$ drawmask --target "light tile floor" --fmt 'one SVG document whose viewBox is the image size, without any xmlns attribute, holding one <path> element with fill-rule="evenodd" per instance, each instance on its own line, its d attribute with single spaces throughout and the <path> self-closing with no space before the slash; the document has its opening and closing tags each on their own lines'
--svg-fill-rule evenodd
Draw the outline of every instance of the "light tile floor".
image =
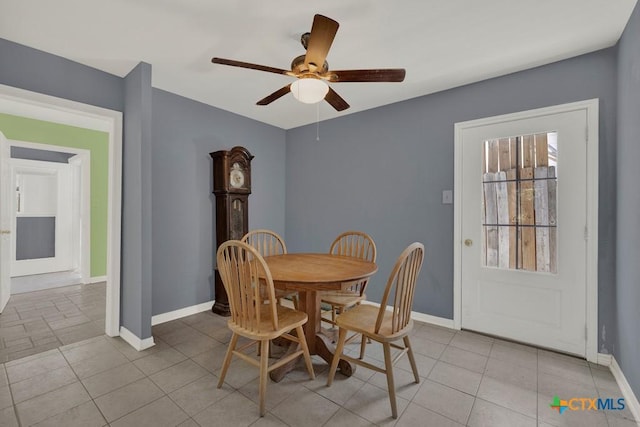
<svg viewBox="0 0 640 427">
<path fill-rule="evenodd" d="M 105 326 L 106 282 L 96 284 L 67 286 L 46 290 L 12 295 L 0 318 L 0 362 L 10 361 L 104 334 Z"/>
<path fill-rule="evenodd" d="M 422 382 L 415 385 L 406 356 L 397 363 L 395 371 L 400 418 L 392 420 L 384 376 L 360 367 L 350 379 L 338 374 L 331 388 L 326 387 L 328 365 L 314 356 L 315 380 L 310 381 L 302 363 L 279 383 L 269 382 L 267 389 L 267 416 L 258 417 L 258 370 L 234 358 L 222 389 L 216 389 L 218 375 L 230 335 L 225 319 L 209 312 L 203 313 L 155 326 L 153 332 L 156 346 L 142 352 L 136 351 L 119 338 L 96 337 L 0 365 L 0 425 L 5 426 L 182 426 L 367 426 L 372 425 L 423 426 L 636 426 L 629 411 L 566 412 L 561 415 L 549 407 L 553 397 L 621 397 L 620 390 L 609 370 L 575 358 L 463 331 L 456 331 L 417 323 L 411 337 Z M 372 343 L 367 350 L 367 359 L 373 363 L 382 364 L 382 348 Z M 348 351 L 358 352 L 359 344 L 353 343 Z"/>
</svg>

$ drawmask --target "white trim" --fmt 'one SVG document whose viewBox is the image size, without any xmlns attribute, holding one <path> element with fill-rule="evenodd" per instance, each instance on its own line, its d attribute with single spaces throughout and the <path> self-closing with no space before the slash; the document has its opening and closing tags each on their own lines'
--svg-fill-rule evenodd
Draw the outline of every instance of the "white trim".
<svg viewBox="0 0 640 427">
<path fill-rule="evenodd" d="M 587 117 L 587 227 L 589 231 L 586 243 L 586 344 L 585 353 L 587 361 L 597 362 L 598 306 L 598 157 L 599 133 L 599 99 L 588 100 L 525 111 L 468 121 L 454 124 L 454 290 L 453 324 L 456 329 L 461 329 L 462 299 L 461 295 L 462 285 L 461 281 L 462 209 L 462 136 L 465 129 L 518 120 L 581 110 L 585 110 Z"/>
<path fill-rule="evenodd" d="M 89 283 L 90 272 L 91 242 L 91 232 L 90 221 L 81 221 L 81 218 L 90 218 L 91 202 L 90 198 L 91 194 L 91 161 L 90 150 L 16 140 L 7 140 L 10 147 L 18 147 L 56 152 L 69 153 L 75 154 L 75 156 L 68 159 L 71 166 L 78 165 L 80 172 L 80 191 L 78 204 L 80 211 L 73 210 L 74 223 L 81 223 L 80 238 L 73 242 L 74 248 L 74 263 L 79 259 L 79 265 L 75 266 L 79 271 L 82 278 L 82 283 Z M 10 159 L 14 164 L 23 159 Z M 33 162 L 33 160 L 25 160 L 28 162 Z M 15 235 L 11 238 L 15 239 Z M 12 244 L 15 249 L 15 244 Z"/>
<path fill-rule="evenodd" d="M 412 311 L 411 313 L 411 317 L 413 320 L 431 324 L 434 325 L 451 329 L 459 329 L 454 326 L 454 321 L 451 319 L 444 318 L 423 313 Z M 364 300 L 362 304 L 375 306 L 379 308 L 381 304 L 370 301 Z M 393 310 L 393 306 L 387 306 L 385 310 L 389 311 Z"/>
<path fill-rule="evenodd" d="M 454 246 L 453 297 L 453 321 L 455 329 L 461 330 L 461 323 L 462 315 L 461 310 L 462 306 L 461 287 L 462 280 L 461 276 L 462 236 L 462 212 L 461 208 L 462 204 L 462 165 L 463 161 L 461 144 L 463 136 L 463 127 L 458 122 L 454 126 Z"/>
<path fill-rule="evenodd" d="M 0 85 L 0 111 L 16 115 L 108 132 L 109 136 L 108 185 L 107 254 L 107 277 L 105 333 L 110 336 L 117 336 L 120 332 L 120 263 L 121 241 L 122 155 L 122 126 L 123 120 L 121 112 L 116 111 L 25 90 L 4 85 Z"/>
<path fill-rule="evenodd" d="M 74 190 L 74 194 L 73 198 L 74 202 L 73 214 L 75 223 L 81 226 L 74 230 L 74 247 L 73 260 L 78 263 L 75 267 L 79 270 L 82 279 L 82 283 L 87 283 L 91 275 L 90 267 L 91 265 L 91 231 L 90 223 L 91 211 L 91 159 L 90 150 L 82 150 L 83 152 L 74 156 L 69 159 L 69 163 L 72 168 Z"/>
<path fill-rule="evenodd" d="M 211 309 L 214 303 L 213 299 L 212 301 L 207 302 L 187 307 L 169 312 L 164 313 L 152 316 L 152 326 L 178 319 L 195 314 L 206 311 Z"/>
<path fill-rule="evenodd" d="M 597 359 L 596 363 L 601 366 L 610 367 L 612 363 L 612 355 L 610 354 L 598 353 L 597 355 Z"/>
<path fill-rule="evenodd" d="M 122 175 L 122 113 L 118 112 L 112 124 L 112 129 L 109 133 L 109 160 L 108 175 L 110 179 L 108 194 L 109 217 L 107 224 L 107 289 L 106 300 L 107 308 L 112 307 L 106 313 L 105 326 L 105 333 L 110 336 L 116 336 L 119 330 L 120 322 L 120 292 L 121 236 Z"/>
<path fill-rule="evenodd" d="M 640 403 L 634 393 L 615 358 L 612 355 L 610 369 L 620 388 L 626 404 L 636 420 L 640 425 Z"/>
<path fill-rule="evenodd" d="M 412 311 L 411 316 L 414 320 L 439 326 L 451 329 L 456 329 L 454 324 L 453 319 L 449 319 L 431 315 Z"/>
<path fill-rule="evenodd" d="M 89 277 L 87 281 L 84 283 L 89 284 L 93 284 L 107 281 L 107 276 L 97 276 L 93 277 Z"/>
<path fill-rule="evenodd" d="M 586 326 L 587 330 L 586 337 L 586 359 L 592 362 L 596 362 L 598 354 L 598 231 L 599 170 L 599 99 L 593 99 L 581 103 L 586 110 L 587 119 L 587 223 L 588 237 L 586 243 L 586 282 Z"/>
<path fill-rule="evenodd" d="M 121 325 L 119 333 L 120 337 L 138 351 L 141 351 L 149 348 L 155 345 L 154 341 L 153 336 L 142 340 L 133 333 Z"/>
</svg>

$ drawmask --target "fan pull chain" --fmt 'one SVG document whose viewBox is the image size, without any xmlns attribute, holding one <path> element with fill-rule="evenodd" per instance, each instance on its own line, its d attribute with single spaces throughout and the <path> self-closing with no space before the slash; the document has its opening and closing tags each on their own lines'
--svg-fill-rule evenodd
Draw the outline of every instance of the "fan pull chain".
<svg viewBox="0 0 640 427">
<path fill-rule="evenodd" d="M 319 102 L 316 104 L 317 108 L 317 115 L 316 120 L 317 118 L 317 128 L 316 141 L 319 141 L 319 116 L 320 102 Z"/>
</svg>

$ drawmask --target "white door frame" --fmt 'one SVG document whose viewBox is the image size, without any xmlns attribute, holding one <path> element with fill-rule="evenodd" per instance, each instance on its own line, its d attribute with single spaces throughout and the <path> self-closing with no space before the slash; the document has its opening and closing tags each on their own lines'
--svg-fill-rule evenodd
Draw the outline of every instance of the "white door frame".
<svg viewBox="0 0 640 427">
<path fill-rule="evenodd" d="M 461 279 L 462 259 L 462 183 L 463 179 L 462 160 L 462 136 L 465 129 L 542 116 L 580 110 L 584 110 L 587 116 L 587 129 L 585 129 L 587 142 L 587 202 L 585 208 L 587 212 L 587 225 L 585 223 L 586 253 L 586 359 L 592 362 L 597 362 L 598 308 L 598 167 L 599 125 L 598 98 L 582 101 L 521 112 L 457 123 L 454 126 L 454 269 L 454 325 L 455 329 L 461 329 L 462 297 L 462 283 Z"/>
<path fill-rule="evenodd" d="M 74 205 L 72 209 L 72 215 L 74 222 L 81 224 L 80 228 L 74 228 L 74 233 L 80 233 L 73 236 L 72 258 L 79 261 L 77 268 L 81 275 L 81 279 L 83 284 L 89 283 L 91 275 L 90 270 L 91 241 L 90 222 L 90 199 L 91 195 L 90 168 L 90 150 L 78 150 L 82 151 L 69 159 L 69 163 L 72 168 L 73 195 Z"/>
<path fill-rule="evenodd" d="M 72 243 L 72 258 L 74 262 L 74 267 L 80 274 L 83 285 L 91 281 L 90 267 L 91 245 L 90 221 L 83 220 L 90 217 L 90 191 L 91 187 L 90 180 L 90 150 L 13 140 L 8 140 L 8 146 L 76 154 L 68 160 L 72 168 L 72 180 L 75 186 L 79 180 L 80 184 L 79 192 L 74 190 L 72 212 L 72 223 L 81 225 L 79 232 L 74 231 L 74 237 Z M 12 220 L 12 242 L 14 242 L 16 237 L 15 222 Z M 15 166 L 16 162 L 23 159 L 11 159 L 11 163 Z M 12 243 L 12 252 L 15 250 L 15 245 Z M 11 209 L 15 216 L 15 206 Z M 24 160 L 24 162 L 32 162 L 32 160 Z"/>
<path fill-rule="evenodd" d="M 9 299 L 11 291 L 11 281 L 9 272 L 10 268 L 11 248 L 10 236 L 11 230 L 11 204 L 2 202 L 9 199 L 11 181 L 9 159 L 10 161 L 10 148 L 4 135 L 0 130 L 0 312 L 4 311 L 4 309 Z"/>
<path fill-rule="evenodd" d="M 12 87 L 0 84 L 0 112 L 25 117 L 107 132 L 109 136 L 108 159 L 108 199 L 107 244 L 106 305 L 105 333 L 110 336 L 118 336 L 120 327 L 120 273 L 121 251 L 121 202 L 122 162 L 122 113 L 120 112 Z"/>
<path fill-rule="evenodd" d="M 18 213 L 16 199 L 15 197 L 9 197 L 8 203 L 12 205 L 11 226 L 11 278 L 28 275 L 72 270 L 74 264 L 72 247 L 73 243 L 72 236 L 73 220 L 72 215 L 73 197 L 69 191 L 60 191 L 61 188 L 69 188 L 72 183 L 71 169 L 69 164 L 16 158 L 11 158 L 9 162 L 11 166 L 12 189 L 16 189 L 18 174 L 45 176 L 54 181 L 56 189 L 55 204 L 55 211 Z M 55 216 L 54 249 L 54 256 L 41 258 L 17 260 L 17 219 L 26 216 Z"/>
</svg>

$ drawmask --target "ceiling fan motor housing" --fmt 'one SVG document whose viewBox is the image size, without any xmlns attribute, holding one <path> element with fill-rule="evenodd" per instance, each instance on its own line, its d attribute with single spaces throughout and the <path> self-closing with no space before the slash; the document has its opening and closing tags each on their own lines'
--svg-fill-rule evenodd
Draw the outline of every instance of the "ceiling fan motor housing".
<svg viewBox="0 0 640 427">
<path fill-rule="evenodd" d="M 294 58 L 291 64 L 291 71 L 295 74 L 302 74 L 310 72 L 316 72 L 321 74 L 327 72 L 329 68 L 329 65 L 327 61 L 324 61 L 323 67 L 315 67 L 315 69 L 311 69 L 311 67 L 307 67 L 305 64 L 306 55 L 301 55 L 295 58 Z M 309 65 L 315 66 L 315 64 L 311 63 Z"/>
</svg>

